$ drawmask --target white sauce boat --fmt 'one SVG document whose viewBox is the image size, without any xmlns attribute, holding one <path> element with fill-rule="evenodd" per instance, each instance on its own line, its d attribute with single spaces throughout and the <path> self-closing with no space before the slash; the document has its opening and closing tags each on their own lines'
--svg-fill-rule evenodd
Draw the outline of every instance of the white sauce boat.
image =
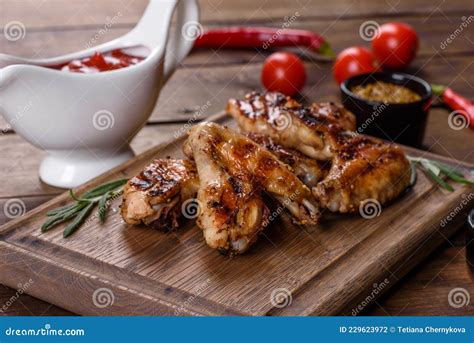
<svg viewBox="0 0 474 343">
<path fill-rule="evenodd" d="M 157 101 L 160 90 L 191 49 L 200 27 L 198 23 L 199 11 L 196 0 L 151 0 L 142 18 L 135 28 L 124 36 L 96 47 L 59 57 L 35 60 L 0 54 L 0 94 L 0 112 L 18 134 L 35 146 L 48 152 L 40 165 L 40 178 L 45 182 L 55 186 L 69 188 L 77 186 L 131 158 L 133 154 L 129 142 L 147 121 Z M 89 56 L 96 52 L 106 52 L 116 49 L 139 46 L 148 48 L 149 54 L 146 59 L 135 65 L 116 70 L 91 74 L 74 73 L 44 67 L 61 65 L 73 60 Z M 177 12 L 176 29 L 170 34 L 171 18 Z"/>
</svg>

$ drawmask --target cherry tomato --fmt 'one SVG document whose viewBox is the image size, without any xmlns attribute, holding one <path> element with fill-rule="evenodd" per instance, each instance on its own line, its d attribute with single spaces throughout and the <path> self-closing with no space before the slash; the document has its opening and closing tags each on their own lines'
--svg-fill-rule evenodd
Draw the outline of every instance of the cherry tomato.
<svg viewBox="0 0 474 343">
<path fill-rule="evenodd" d="M 367 49 L 363 47 L 350 47 L 346 49 L 339 53 L 334 64 L 333 69 L 333 75 L 335 80 L 339 83 L 343 82 L 349 77 L 361 74 L 368 73 L 376 71 L 376 65 L 373 54 Z"/>
<path fill-rule="evenodd" d="M 276 52 L 269 56 L 264 63 L 261 75 L 261 79 L 264 86 L 268 91 L 277 91 L 289 96 L 294 95 L 302 89 L 306 80 L 306 74 L 305 67 L 301 59 L 292 53 L 282 52 Z"/>
<path fill-rule="evenodd" d="M 377 33 L 372 40 L 372 47 L 375 57 L 382 66 L 395 69 L 403 68 L 409 65 L 416 55 L 419 43 L 418 35 L 412 27 L 406 24 L 394 22 L 381 25 Z"/>
</svg>

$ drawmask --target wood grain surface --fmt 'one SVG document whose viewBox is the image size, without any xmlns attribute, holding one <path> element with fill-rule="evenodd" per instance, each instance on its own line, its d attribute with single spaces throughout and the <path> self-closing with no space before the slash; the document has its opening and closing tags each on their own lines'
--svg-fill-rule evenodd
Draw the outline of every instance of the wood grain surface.
<svg viewBox="0 0 474 343">
<path fill-rule="evenodd" d="M 462 0 L 440 1 L 421 0 L 401 1 L 358 0 L 312 1 L 277 0 L 264 0 L 260 1 L 250 0 L 229 1 L 225 0 L 200 0 L 201 14 L 201 20 L 205 22 L 234 23 L 258 23 L 276 19 L 281 19 L 298 11 L 305 18 L 316 18 L 320 19 L 333 18 L 344 19 L 358 17 L 373 17 L 378 15 L 388 17 L 403 17 L 408 15 L 426 17 L 438 17 L 453 14 L 459 14 L 464 15 L 473 10 L 474 6 L 471 2 Z M 16 20 L 24 17 L 25 24 L 33 29 L 66 28 L 81 28 L 85 26 L 104 26 L 104 20 L 120 13 L 122 14 L 116 22 L 121 25 L 131 25 L 137 22 L 147 4 L 147 0 L 132 0 L 120 2 L 113 0 L 90 1 L 76 0 L 68 0 L 67 7 L 62 0 L 50 0 L 39 2 L 32 0 L 2 0 L 2 18 L 6 21 Z"/>
<path fill-rule="evenodd" d="M 54 1 L 55 5 L 34 7 L 36 11 L 22 11 L 21 2 L 6 2 L 5 22 L 12 17 L 26 25 L 26 33 L 20 44 L 16 41 L 9 41 L 4 35 L 0 36 L 0 44 L 3 52 L 29 57 L 50 57 L 82 49 L 87 45 L 97 45 L 122 35 L 132 28 L 138 18 L 146 2 L 136 1 L 114 7 L 106 1 L 96 5 L 92 2 L 85 3 L 73 1 L 71 7 L 66 9 Z M 156 109 L 150 118 L 150 122 L 173 122 L 186 120 L 186 113 L 202 104 L 195 100 L 200 99 L 210 100 L 217 109 L 208 113 L 213 113 L 219 110 L 230 94 L 260 87 L 258 80 L 260 64 L 269 53 L 264 51 L 227 51 L 220 49 L 214 52 L 198 51 L 192 53 L 183 64 L 184 70 L 179 70 L 163 91 Z M 434 83 L 450 83 L 454 80 L 453 86 L 463 89 L 474 85 L 472 59 L 474 51 L 474 34 L 472 30 L 466 30 L 462 36 L 441 48 L 442 43 L 459 27 L 465 17 L 457 11 L 451 11 L 455 4 L 446 9 L 442 1 L 437 9 L 422 15 L 408 15 L 402 19 L 414 27 L 420 36 L 420 57 L 411 70 L 418 71 L 423 65 L 423 72 L 420 76 L 430 75 L 428 80 Z M 308 11 L 314 6 L 320 6 L 319 2 L 309 2 L 303 6 L 297 3 L 285 11 L 287 15 L 297 12 L 297 8 L 305 9 L 291 27 L 312 30 L 323 34 L 336 51 L 340 50 L 358 41 L 363 44 L 359 32 L 361 25 L 368 20 L 366 16 L 346 19 L 344 15 L 336 18 L 321 10 L 317 20 Z M 310 82 L 303 93 L 313 99 L 324 99 L 329 96 L 337 97 L 338 91 L 337 84 L 332 81 L 330 64 L 316 64 L 312 63 L 309 67 Z M 231 2 L 224 2 L 217 8 L 213 7 L 212 2 L 202 1 L 204 28 L 226 25 L 225 16 L 213 21 L 206 20 L 206 14 L 215 11 L 222 13 L 232 12 L 227 6 L 232 6 Z M 39 17 L 44 18 L 53 17 L 56 10 L 66 10 L 66 14 L 51 20 L 49 27 L 39 27 L 35 24 Z M 262 24 L 280 27 L 284 23 L 284 17 L 268 15 Z M 369 19 L 378 23 L 382 23 L 388 19 L 376 11 Z M 262 10 L 255 12 L 256 20 L 268 6 L 268 2 L 262 0 Z M 0 118 L 0 130 L 10 129 L 5 121 Z M 351 14 L 356 6 L 354 2 L 348 2 L 347 8 Z M 104 18 L 108 18 L 112 24 L 104 30 Z M 64 26 L 56 27 L 53 23 L 60 18 Z M 376 1 L 367 4 L 367 9 L 376 6 Z M 185 97 L 175 97 L 179 93 L 186 92 Z M 449 73 L 440 73 L 439 69 L 452 71 Z M 288 5 L 292 3 L 283 1 L 278 3 Z M 337 8 L 342 4 L 335 4 L 330 7 Z M 189 99 L 189 103 L 183 103 L 182 99 Z M 452 56 L 460 57 L 452 62 Z M 429 1 L 421 2 L 428 6 Z M 436 66 L 438 70 L 429 70 Z M 456 77 L 459 73 L 464 76 Z M 81 24 L 76 20 L 83 20 Z"/>
<path fill-rule="evenodd" d="M 416 58 L 413 70 L 429 81 L 449 84 L 462 93 L 472 98 L 474 94 L 473 65 L 473 30 L 466 30 L 444 50 L 439 46 L 461 23 L 464 17 L 474 14 L 474 2 L 465 0 L 443 1 L 383 1 L 373 0 L 351 1 L 293 1 L 287 0 L 253 1 L 201 0 L 201 8 L 204 27 L 232 24 L 281 25 L 286 17 L 297 12 L 301 14 L 294 26 L 313 29 L 324 34 L 336 50 L 355 44 L 368 45 L 358 37 L 359 25 L 369 19 L 381 23 L 392 20 L 406 21 L 415 27 L 421 35 L 420 58 Z M 58 0 L 0 0 L 0 28 L 13 20 L 21 21 L 26 27 L 26 34 L 23 40 L 9 42 L 0 34 L 0 52 L 17 53 L 26 56 L 50 56 L 80 48 L 113 18 L 115 23 L 95 44 L 116 37 L 131 28 L 140 16 L 146 4 L 146 0 L 124 1 L 107 0 L 95 1 L 70 0 L 66 3 Z M 214 100 L 210 109 L 205 115 L 221 110 L 227 96 L 241 95 L 246 89 L 259 89 L 258 66 L 268 53 L 249 51 L 195 51 L 177 72 L 163 91 L 158 108 L 150 120 L 152 124 L 144 128 L 131 144 L 138 153 L 169 138 L 181 126 L 176 122 L 187 122 L 199 106 L 204 104 L 230 80 L 239 82 L 239 89 L 233 88 Z M 454 309 L 447 301 L 449 291 L 457 286 L 468 289 L 473 298 L 472 274 L 467 267 L 463 245 L 463 233 L 459 231 L 454 240 L 444 238 L 444 245 L 404 278 L 365 313 L 382 315 L 412 314 L 416 315 L 471 314 L 468 308 Z M 38 180 L 37 171 L 43 153 L 25 142 L 10 130 L 0 116 L 0 149 L 0 175 L 9 180 L 0 186 L 0 206 L 10 199 L 21 199 L 28 211 L 63 191 L 43 184 Z M 454 131 L 447 126 L 449 111 L 442 108 L 431 109 L 424 145 L 428 151 L 464 161 L 474 163 L 473 133 L 468 130 Z M 310 64 L 310 81 L 304 93 L 309 101 L 330 99 L 338 100 L 337 88 L 330 75 L 331 64 Z M 0 314 L 15 315 L 55 315 L 69 312 L 29 296 L 23 295 Z M 0 305 L 8 302 L 17 291 L 0 285 Z M 11 220 L 0 210 L 0 223 Z M 153 123 L 172 122 L 159 125 Z"/>
</svg>

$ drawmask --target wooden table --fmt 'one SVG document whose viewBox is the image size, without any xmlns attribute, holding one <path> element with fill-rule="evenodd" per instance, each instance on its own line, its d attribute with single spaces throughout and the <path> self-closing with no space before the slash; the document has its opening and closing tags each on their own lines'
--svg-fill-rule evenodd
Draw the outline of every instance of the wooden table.
<svg viewBox="0 0 474 343">
<path fill-rule="evenodd" d="M 280 27 L 293 14 L 297 17 L 290 27 L 310 29 L 323 34 L 337 51 L 354 44 L 369 45 L 359 37 L 359 27 L 369 19 L 381 23 L 394 20 L 410 23 L 420 35 L 420 49 L 418 57 L 409 71 L 433 82 L 450 85 L 472 99 L 474 95 L 474 32 L 470 18 L 474 13 L 474 2 L 467 0 L 410 0 L 315 1 L 305 0 L 201 0 L 202 22 L 205 27 L 238 24 L 252 25 L 260 24 Z M 15 20 L 22 23 L 26 29 L 24 38 L 14 41 L 7 40 L 4 35 L 0 36 L 0 52 L 36 57 L 52 56 L 81 49 L 87 44 L 97 44 L 114 38 L 129 30 L 138 20 L 146 4 L 147 0 L 105 0 L 95 1 L 67 0 L 0 0 L 0 28 Z M 137 153 L 166 140 L 208 102 L 206 115 L 220 111 L 229 97 L 242 96 L 245 92 L 260 88 L 259 75 L 261 63 L 268 53 L 259 51 L 198 51 L 189 56 L 164 89 L 156 109 L 146 126 L 131 143 Z M 404 278 L 364 313 L 374 315 L 472 315 L 473 307 L 452 308 L 448 302 L 448 294 L 453 288 L 463 287 L 474 297 L 474 273 L 470 272 L 465 260 L 464 237 L 461 230 L 424 262 Z M 38 178 L 38 168 L 43 152 L 31 146 L 14 133 L 4 120 L 0 118 L 0 173 L 3 181 L 0 190 L 0 209 L 9 199 L 20 199 L 29 210 L 64 191 L 44 184 Z M 448 126 L 448 110 L 435 105 L 430 114 L 424 145 L 426 150 L 468 162 L 474 163 L 474 132 L 467 129 L 455 131 Z M 24 294 L 15 301 L 17 291 L 0 285 L 0 307 L 7 303 L 12 303 L 1 315 L 71 315 L 72 313 Z M 331 64 L 307 61 L 308 81 L 303 93 L 308 100 L 339 100 L 338 86 L 331 78 Z M 0 224 L 11 220 L 0 210 Z M 451 34 L 457 35 L 449 44 L 443 44 Z M 469 25 L 459 33 L 463 21 Z"/>
</svg>

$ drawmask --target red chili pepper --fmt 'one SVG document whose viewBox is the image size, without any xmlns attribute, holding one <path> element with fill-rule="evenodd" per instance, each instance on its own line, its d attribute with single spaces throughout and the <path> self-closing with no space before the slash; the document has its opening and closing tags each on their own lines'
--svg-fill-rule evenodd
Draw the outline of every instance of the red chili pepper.
<svg viewBox="0 0 474 343">
<path fill-rule="evenodd" d="M 440 85 L 432 85 L 432 89 L 434 94 L 438 95 L 442 100 L 444 104 L 454 111 L 464 116 L 468 122 L 469 126 L 474 129 L 474 103 L 470 100 L 455 92 L 451 88 Z"/>
<path fill-rule="evenodd" d="M 323 56 L 333 58 L 335 55 L 329 44 L 319 35 L 311 31 L 281 28 L 257 27 L 224 27 L 210 30 L 203 33 L 195 42 L 194 47 L 197 48 L 251 48 L 270 49 L 284 47 L 305 47 Z"/>
</svg>

